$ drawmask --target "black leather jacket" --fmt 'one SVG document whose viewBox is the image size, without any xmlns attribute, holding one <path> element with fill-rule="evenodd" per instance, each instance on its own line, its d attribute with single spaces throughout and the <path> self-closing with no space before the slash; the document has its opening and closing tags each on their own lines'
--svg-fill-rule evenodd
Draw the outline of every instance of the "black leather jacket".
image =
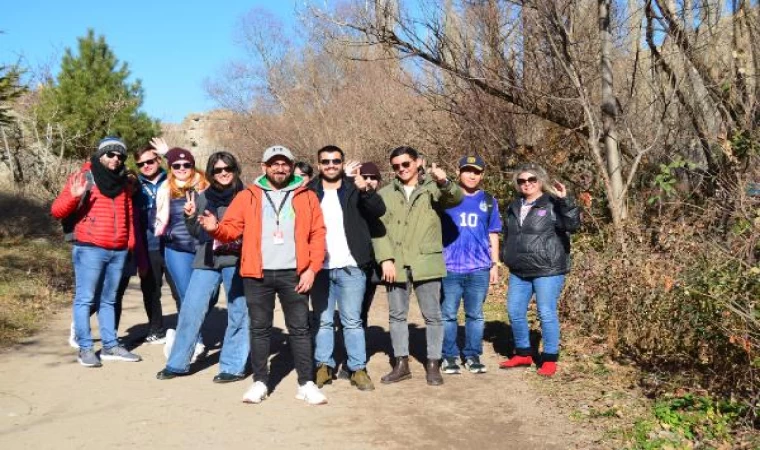
<svg viewBox="0 0 760 450">
<path fill-rule="evenodd" d="M 538 198 L 521 225 L 519 221 L 521 205 L 521 197 L 512 202 L 507 209 L 504 243 L 501 250 L 501 260 L 509 267 L 510 272 L 522 278 L 559 275 L 568 273 L 570 269 L 570 244 L 569 233 L 576 231 L 580 225 L 580 212 L 573 199 L 569 197 L 561 199 L 545 194 Z"/>
</svg>

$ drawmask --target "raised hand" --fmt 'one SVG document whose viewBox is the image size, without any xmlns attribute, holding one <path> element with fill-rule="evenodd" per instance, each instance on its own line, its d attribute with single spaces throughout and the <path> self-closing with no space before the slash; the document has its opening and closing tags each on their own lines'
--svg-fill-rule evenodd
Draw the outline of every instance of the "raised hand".
<svg viewBox="0 0 760 450">
<path fill-rule="evenodd" d="M 216 218 L 212 213 L 207 210 L 205 210 L 202 215 L 198 216 L 198 222 L 205 231 L 210 233 L 215 231 L 218 227 L 218 222 Z"/>
<path fill-rule="evenodd" d="M 439 184 L 443 184 L 447 180 L 447 176 L 444 170 L 438 167 L 436 163 L 431 163 L 431 167 L 429 172 L 432 178 Z"/>
<path fill-rule="evenodd" d="M 559 182 L 560 181 L 555 181 L 553 184 L 554 189 L 556 190 L 556 194 L 558 198 L 565 198 L 567 195 L 567 191 L 566 186 Z"/>
<path fill-rule="evenodd" d="M 186 201 L 184 207 L 184 214 L 189 217 L 194 215 L 196 212 L 196 200 L 197 194 L 192 190 L 187 190 L 185 196 L 186 194 Z"/>
<path fill-rule="evenodd" d="M 72 197 L 77 198 L 81 197 L 85 193 L 87 186 L 87 180 L 86 175 L 82 172 L 78 172 L 72 179 L 70 186 L 70 192 Z"/>
<path fill-rule="evenodd" d="M 155 137 L 150 140 L 150 145 L 152 145 L 160 155 L 164 155 L 168 152 L 169 148 L 168 144 L 166 142 L 163 138 L 159 137 Z"/>
<path fill-rule="evenodd" d="M 344 167 L 344 171 L 347 177 L 352 177 L 350 178 L 357 177 L 360 173 L 361 163 L 357 161 L 347 161 Z"/>
</svg>

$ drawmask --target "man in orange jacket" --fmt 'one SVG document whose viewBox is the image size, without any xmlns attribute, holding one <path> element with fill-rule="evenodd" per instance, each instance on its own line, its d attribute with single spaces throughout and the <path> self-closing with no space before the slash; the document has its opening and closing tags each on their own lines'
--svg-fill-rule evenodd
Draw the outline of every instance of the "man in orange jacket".
<svg viewBox="0 0 760 450">
<path fill-rule="evenodd" d="M 328 401 L 314 383 L 311 335 L 309 328 L 308 293 L 312 287 L 316 273 L 322 268 L 325 256 L 326 232 L 319 200 L 313 192 L 303 187 L 302 178 L 293 174 L 295 160 L 290 150 L 279 145 L 266 149 L 262 161 L 263 175 L 257 178 L 252 185 L 237 195 L 228 208 L 222 221 L 218 223 L 213 215 L 206 212 L 198 219 L 202 227 L 216 240 L 226 242 L 242 237 L 242 249 L 240 263 L 240 273 L 243 278 L 251 325 L 251 359 L 255 384 L 244 394 L 243 401 L 247 403 L 259 403 L 267 397 L 269 390 L 267 384 L 269 380 L 268 364 L 275 295 L 280 299 L 288 332 L 299 384 L 297 398 L 312 404 L 324 404 Z"/>
</svg>

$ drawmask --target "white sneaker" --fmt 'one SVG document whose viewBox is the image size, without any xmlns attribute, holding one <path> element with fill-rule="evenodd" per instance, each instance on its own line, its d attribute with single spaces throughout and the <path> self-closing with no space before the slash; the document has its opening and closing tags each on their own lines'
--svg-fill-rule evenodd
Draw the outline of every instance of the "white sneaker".
<svg viewBox="0 0 760 450">
<path fill-rule="evenodd" d="M 176 331 L 173 329 L 167 329 L 166 332 L 164 350 L 164 355 L 168 361 L 176 335 Z"/>
<path fill-rule="evenodd" d="M 73 348 L 78 349 L 79 349 L 79 347 L 75 330 L 74 324 L 72 321 L 70 328 L 70 335 L 68 339 L 68 345 Z"/>
<path fill-rule="evenodd" d="M 297 396 L 296 394 L 296 399 L 307 401 L 306 402 L 311 405 L 320 405 L 327 404 L 327 399 L 325 395 L 319 389 L 314 382 L 310 381 L 303 385 L 299 386 Z"/>
<path fill-rule="evenodd" d="M 258 404 L 268 397 L 268 390 L 267 385 L 260 381 L 256 381 L 246 392 L 243 397 L 243 402 L 251 404 Z"/>
<path fill-rule="evenodd" d="M 197 342 L 195 345 L 194 351 L 190 361 L 191 364 L 196 362 L 196 361 L 205 351 L 205 346 L 203 343 Z"/>
</svg>

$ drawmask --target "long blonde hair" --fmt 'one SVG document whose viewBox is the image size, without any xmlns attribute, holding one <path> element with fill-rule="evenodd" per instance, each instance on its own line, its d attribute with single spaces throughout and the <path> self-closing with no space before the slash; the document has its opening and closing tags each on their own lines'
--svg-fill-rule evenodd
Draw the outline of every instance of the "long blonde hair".
<svg viewBox="0 0 760 450">
<path fill-rule="evenodd" d="M 530 173 L 536 176 L 536 177 L 541 184 L 542 191 L 548 193 L 553 196 L 557 197 L 557 191 L 553 186 L 545 169 L 539 165 L 534 163 L 524 163 L 517 167 L 513 175 L 513 183 L 518 193 L 521 192 L 517 180 L 521 173 Z"/>
<path fill-rule="evenodd" d="M 170 198 L 174 199 L 184 197 L 188 190 L 194 190 L 198 192 L 201 192 L 208 188 L 209 184 L 203 171 L 195 168 L 194 167 L 191 175 L 185 183 L 177 179 L 172 170 L 168 170 L 167 181 L 170 193 Z"/>
</svg>

